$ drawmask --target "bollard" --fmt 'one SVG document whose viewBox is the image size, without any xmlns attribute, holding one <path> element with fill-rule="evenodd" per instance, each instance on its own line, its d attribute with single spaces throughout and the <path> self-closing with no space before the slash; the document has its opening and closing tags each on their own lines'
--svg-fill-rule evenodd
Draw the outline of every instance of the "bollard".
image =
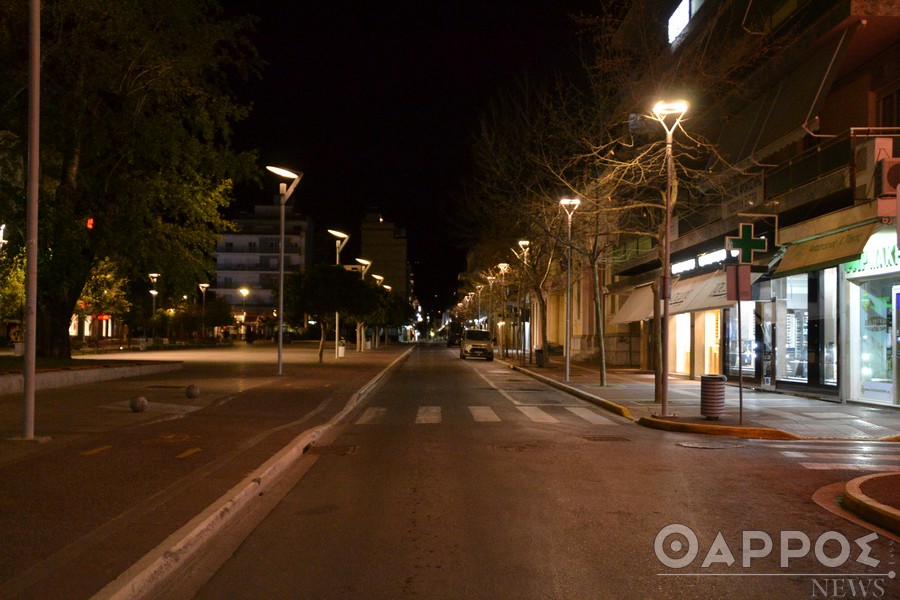
<svg viewBox="0 0 900 600">
<path fill-rule="evenodd" d="M 727 377 L 720 375 L 707 375 L 701 375 L 701 401 L 700 414 L 710 420 L 715 420 L 720 418 L 724 413 L 724 406 L 725 384 Z"/>
<path fill-rule="evenodd" d="M 148 402 L 145 397 L 141 396 L 137 396 L 130 401 L 130 407 L 133 412 L 143 412 L 147 409 Z"/>
<path fill-rule="evenodd" d="M 198 398 L 200 394 L 200 390 L 198 386 L 192 384 L 187 386 L 185 390 L 186 396 L 187 398 L 192 399 Z"/>
</svg>

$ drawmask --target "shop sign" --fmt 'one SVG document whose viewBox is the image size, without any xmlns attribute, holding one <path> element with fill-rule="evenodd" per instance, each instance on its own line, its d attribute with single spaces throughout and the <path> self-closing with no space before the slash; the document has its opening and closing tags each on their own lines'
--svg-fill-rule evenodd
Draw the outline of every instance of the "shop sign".
<svg viewBox="0 0 900 600">
<path fill-rule="evenodd" d="M 858 260 L 843 264 L 845 274 L 849 277 L 860 277 L 892 272 L 900 270 L 900 249 L 892 232 L 888 232 L 893 235 L 882 235 L 878 234 L 872 237 Z"/>
</svg>

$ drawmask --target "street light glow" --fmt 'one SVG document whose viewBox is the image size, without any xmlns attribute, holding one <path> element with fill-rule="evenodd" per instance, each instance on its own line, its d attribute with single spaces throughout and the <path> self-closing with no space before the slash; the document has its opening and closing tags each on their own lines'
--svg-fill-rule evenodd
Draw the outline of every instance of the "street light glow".
<svg viewBox="0 0 900 600">
<path fill-rule="evenodd" d="M 652 111 L 655 117 L 659 119 L 668 115 L 678 114 L 679 118 L 687 112 L 689 104 L 685 101 L 679 100 L 680 101 L 669 102 L 661 101 L 656 103 L 653 108 Z"/>
<path fill-rule="evenodd" d="M 360 264 L 366 266 L 367 266 L 371 265 L 371 261 L 361 258 L 356 258 L 355 260 Z"/>
<path fill-rule="evenodd" d="M 343 232 L 336 230 L 332 229 L 328 229 L 327 232 L 332 235 L 336 237 L 336 238 L 345 239 L 349 238 L 349 235 Z"/>
<path fill-rule="evenodd" d="M 287 169 L 275 166 L 267 165 L 266 169 L 275 174 L 288 179 L 299 179 L 303 173 L 297 174 Z"/>
</svg>

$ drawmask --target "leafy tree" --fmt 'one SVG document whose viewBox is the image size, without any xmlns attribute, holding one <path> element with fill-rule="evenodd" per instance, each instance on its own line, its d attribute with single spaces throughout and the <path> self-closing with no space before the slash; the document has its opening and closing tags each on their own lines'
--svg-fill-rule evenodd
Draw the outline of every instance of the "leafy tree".
<svg viewBox="0 0 900 600">
<path fill-rule="evenodd" d="M 362 281 L 358 274 L 335 265 L 315 265 L 302 272 L 293 274 L 285 280 L 285 320 L 292 325 L 304 325 L 306 314 L 314 317 L 321 325 L 321 334 L 319 346 L 319 363 L 323 358 L 324 343 L 333 324 L 334 313 L 338 312 L 351 318 L 358 318 L 375 312 L 379 306 L 379 296 L 376 288 L 373 284 Z"/>
<path fill-rule="evenodd" d="M 190 289 L 212 269 L 212 254 L 217 235 L 229 227 L 218 211 L 229 202 L 232 181 L 252 174 L 254 156 L 235 153 L 228 147 L 232 124 L 247 114 L 229 89 L 229 78 L 256 73 L 257 57 L 244 36 L 246 22 L 223 20 L 221 8 L 212 0 L 123 0 L 112 3 L 101 0 L 44 0 L 42 13 L 41 164 L 37 355 L 69 356 L 69 320 L 93 268 L 103 259 L 113 259 L 128 279 L 137 280 L 154 271 L 163 273 L 174 289 Z M 0 0 L 0 59 L 4 73 L 0 80 L 0 131 L 6 132 L 0 149 L 20 158 L 2 157 L 0 164 L 23 164 L 27 135 L 26 112 L 27 20 L 24 2 Z M 21 178 L 6 177 L 0 187 L 0 207 L 23 222 L 25 196 Z"/>
<path fill-rule="evenodd" d="M 82 318 L 104 314 L 119 318 L 125 315 L 130 310 L 131 305 L 126 296 L 127 281 L 120 276 L 111 261 L 107 259 L 99 261 L 92 271 L 79 300 L 76 307 L 75 314 Z M 91 332 L 92 337 L 98 337 L 100 332 L 95 330 Z"/>
<path fill-rule="evenodd" d="M 0 264 L 0 321 L 13 320 L 21 320 L 24 314 L 25 284 L 25 261 L 24 252 L 13 254 L 4 251 Z"/>
</svg>

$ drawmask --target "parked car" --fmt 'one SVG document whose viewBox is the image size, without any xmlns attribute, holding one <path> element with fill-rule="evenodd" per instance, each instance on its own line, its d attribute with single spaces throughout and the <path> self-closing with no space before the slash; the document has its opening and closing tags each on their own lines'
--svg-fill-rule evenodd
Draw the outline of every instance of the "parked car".
<svg viewBox="0 0 900 600">
<path fill-rule="evenodd" d="M 455 323 L 451 323 L 448 330 L 447 347 L 459 346 L 461 342 L 463 330 L 459 324 Z"/>
<path fill-rule="evenodd" d="M 465 359 L 469 357 L 481 357 L 489 361 L 493 361 L 493 345 L 490 332 L 485 330 L 471 329 L 467 329 L 463 331 L 460 345 L 460 358 Z"/>
</svg>

